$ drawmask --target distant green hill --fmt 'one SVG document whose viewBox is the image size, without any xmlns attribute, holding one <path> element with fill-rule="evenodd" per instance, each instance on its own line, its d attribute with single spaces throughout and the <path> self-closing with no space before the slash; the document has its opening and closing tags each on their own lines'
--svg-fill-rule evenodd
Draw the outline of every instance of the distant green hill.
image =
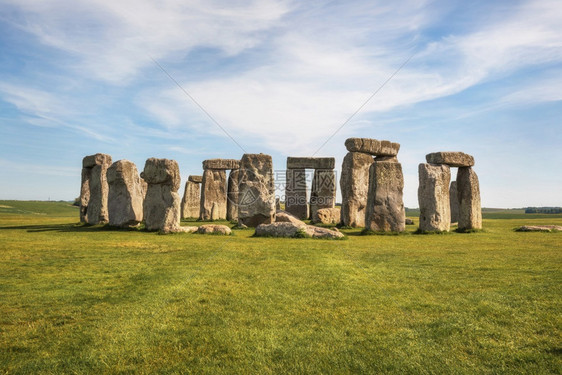
<svg viewBox="0 0 562 375">
<path fill-rule="evenodd" d="M 77 217 L 79 209 L 77 206 L 73 206 L 71 202 L 61 201 L 27 201 L 5 200 L 0 200 L 0 213 L 3 214 L 32 215 L 46 215 L 58 217 L 64 217 L 73 216 Z"/>
</svg>

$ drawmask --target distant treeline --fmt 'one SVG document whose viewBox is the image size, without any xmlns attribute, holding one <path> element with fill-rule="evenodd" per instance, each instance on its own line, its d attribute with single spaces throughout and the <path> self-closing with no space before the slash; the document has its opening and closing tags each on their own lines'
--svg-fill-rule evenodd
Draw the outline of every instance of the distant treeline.
<svg viewBox="0 0 562 375">
<path fill-rule="evenodd" d="M 526 208 L 525 209 L 525 213 L 530 214 L 538 213 L 543 214 L 558 214 L 562 213 L 562 207 L 528 207 Z"/>
</svg>

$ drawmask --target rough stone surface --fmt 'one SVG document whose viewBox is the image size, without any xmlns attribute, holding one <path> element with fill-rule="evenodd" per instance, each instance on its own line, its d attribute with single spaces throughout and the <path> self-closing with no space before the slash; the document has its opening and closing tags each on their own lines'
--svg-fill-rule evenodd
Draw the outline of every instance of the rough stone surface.
<svg viewBox="0 0 562 375">
<path fill-rule="evenodd" d="M 276 213 L 276 222 L 289 222 L 291 223 L 300 225 L 301 224 L 305 224 L 304 222 L 298 219 L 298 218 L 287 212 L 282 210 L 277 210 Z"/>
<path fill-rule="evenodd" d="M 239 185 L 239 178 L 240 170 L 236 169 L 230 171 L 228 178 L 227 193 L 227 212 L 226 216 L 227 220 L 238 220 L 238 207 Z"/>
<path fill-rule="evenodd" d="M 450 202 L 449 197 L 450 167 L 446 165 L 438 165 L 422 163 L 418 167 L 419 177 L 418 199 L 420 210 L 420 218 L 419 229 L 422 231 L 448 231 L 450 228 Z"/>
<path fill-rule="evenodd" d="M 337 239 L 344 237 L 343 233 L 342 233 L 337 230 L 332 230 L 327 228 L 323 228 L 310 225 L 308 225 L 305 229 L 305 234 L 313 238 Z"/>
<path fill-rule="evenodd" d="M 409 218 L 406 218 L 405 220 L 405 224 L 408 225 L 413 225 L 415 224 L 413 220 Z"/>
<path fill-rule="evenodd" d="M 345 237 L 342 233 L 338 231 L 325 228 L 316 227 L 311 225 L 307 225 L 303 223 L 281 222 L 276 222 L 269 224 L 262 224 L 256 227 L 255 235 L 258 237 L 285 237 L 289 238 L 296 237 L 329 238 L 335 239 Z"/>
<path fill-rule="evenodd" d="M 341 214 L 339 208 L 324 208 L 316 211 L 316 216 L 311 220 L 315 223 L 330 224 L 340 224 L 340 218 Z"/>
<path fill-rule="evenodd" d="M 119 160 L 111 165 L 107 170 L 107 180 L 109 188 L 108 197 L 108 205 L 109 223 L 111 226 L 124 227 L 131 227 L 138 226 L 143 219 L 143 208 L 144 194 L 140 176 L 134 163 L 127 160 Z"/>
<path fill-rule="evenodd" d="M 202 183 L 202 176 L 195 175 L 191 175 L 188 177 L 188 181 L 195 183 L 199 183 L 198 184 Z"/>
<path fill-rule="evenodd" d="M 228 226 L 222 225 L 206 224 L 208 225 L 202 225 L 198 227 L 197 233 L 202 234 L 214 234 L 229 235 L 231 234 L 231 230 Z"/>
<path fill-rule="evenodd" d="M 335 158 L 331 157 L 287 157 L 287 169 L 333 169 L 335 166 Z"/>
<path fill-rule="evenodd" d="M 450 204 L 451 219 L 451 223 L 457 223 L 459 219 L 459 212 L 460 208 L 459 205 L 459 201 L 457 191 L 457 182 L 455 181 L 451 181 L 449 192 Z"/>
<path fill-rule="evenodd" d="M 462 152 L 434 152 L 426 155 L 426 159 L 427 163 L 434 164 L 443 164 L 447 165 L 451 167 L 470 167 L 475 164 L 473 156 L 466 154 Z"/>
<path fill-rule="evenodd" d="M 203 169 L 227 170 L 238 169 L 240 168 L 240 161 L 235 159 L 210 159 L 203 161 Z"/>
<path fill-rule="evenodd" d="M 482 229 L 482 219 L 480 193 L 478 177 L 472 168 L 468 167 L 462 167 L 458 169 L 457 180 L 457 187 L 459 206 L 458 228 L 461 230 L 478 229 Z"/>
<path fill-rule="evenodd" d="M 170 185 L 173 191 L 177 191 L 180 188 L 181 180 L 178 163 L 174 160 L 167 159 L 149 158 L 146 162 L 143 172 L 141 173 L 141 177 L 149 184 L 163 184 Z"/>
<path fill-rule="evenodd" d="M 335 208 L 336 192 L 336 179 L 334 170 L 330 169 L 316 169 L 314 173 L 311 189 L 310 206 L 310 214 L 311 218 L 315 218 L 319 209 L 326 208 Z"/>
<path fill-rule="evenodd" d="M 147 230 L 158 230 L 163 233 L 180 232 L 184 231 L 180 227 L 180 210 L 181 200 L 177 192 L 179 188 L 180 178 L 179 168 L 177 162 L 173 160 L 151 158 L 146 161 L 144 170 L 141 175 L 148 184 L 146 195 L 143 206 L 145 226 Z"/>
<path fill-rule="evenodd" d="M 405 210 L 403 202 L 403 195 L 404 181 L 401 164 L 390 161 L 376 161 L 370 166 L 369 181 L 369 189 L 366 212 L 365 224 L 365 228 L 373 231 L 396 232 L 401 232 L 405 230 Z"/>
<path fill-rule="evenodd" d="M 100 153 L 98 153 L 93 155 L 87 156 L 83 158 L 83 168 L 91 168 L 97 165 L 111 165 L 112 161 L 111 156 L 106 154 Z"/>
<path fill-rule="evenodd" d="M 294 237 L 301 233 L 304 234 L 307 226 L 304 223 L 300 224 L 289 222 L 277 222 L 273 223 L 267 224 L 262 224 L 257 226 L 255 232 L 255 236 L 260 237 L 285 237 L 289 238 Z"/>
<path fill-rule="evenodd" d="M 307 190 L 306 175 L 305 169 L 287 169 L 286 172 L 285 205 L 285 210 L 300 219 L 308 219 L 309 215 L 308 196 Z"/>
<path fill-rule="evenodd" d="M 518 228 L 517 231 L 524 232 L 547 232 L 558 231 L 562 231 L 562 226 L 552 225 L 545 225 L 537 226 L 525 225 Z"/>
<path fill-rule="evenodd" d="M 206 169 L 203 174 L 200 203 L 200 219 L 204 221 L 222 219 L 226 219 L 227 199 L 227 189 L 226 172 L 223 170 Z M 215 206 L 215 219 L 213 219 L 213 206 Z"/>
<path fill-rule="evenodd" d="M 107 207 L 109 187 L 107 181 L 106 173 L 111 164 L 111 156 L 104 154 L 94 154 L 96 155 L 86 156 L 83 160 L 83 165 L 82 176 L 80 217 L 82 221 L 93 225 L 103 223 L 107 223 L 109 220 L 108 207 Z"/>
<path fill-rule="evenodd" d="M 239 188 L 238 205 L 238 222 L 251 227 L 255 227 L 261 224 L 267 224 L 275 222 L 275 192 L 273 170 L 273 163 L 270 155 L 262 154 L 244 154 L 240 163 Z"/>
<path fill-rule="evenodd" d="M 369 180 L 369 170 L 374 161 L 373 157 L 368 154 L 356 152 L 349 152 L 343 159 L 340 181 L 340 187 L 342 196 L 341 217 L 341 222 L 344 226 L 357 227 L 365 227 L 365 211 L 367 203 Z"/>
<path fill-rule="evenodd" d="M 199 218 L 200 214 L 200 184 L 192 181 L 189 178 L 185 185 L 184 193 L 181 204 L 181 218 Z"/>
<path fill-rule="evenodd" d="M 398 154 L 400 147 L 400 143 L 395 143 L 385 140 L 379 140 L 367 138 L 349 138 L 345 141 L 345 145 L 348 151 L 353 152 L 360 152 L 365 153 L 376 156 L 395 156 Z"/>
<path fill-rule="evenodd" d="M 180 226 L 177 231 L 179 232 L 186 233 L 193 233 L 198 231 L 198 227 L 196 226 Z"/>
</svg>

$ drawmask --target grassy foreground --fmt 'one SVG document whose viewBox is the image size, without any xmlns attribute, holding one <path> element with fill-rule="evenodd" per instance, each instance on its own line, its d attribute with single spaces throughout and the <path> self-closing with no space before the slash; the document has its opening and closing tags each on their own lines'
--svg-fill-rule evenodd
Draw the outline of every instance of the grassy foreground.
<svg viewBox="0 0 562 375">
<path fill-rule="evenodd" d="M 517 233 L 512 229 L 523 224 L 562 224 L 562 215 L 534 216 L 485 220 L 485 231 L 471 234 L 414 235 L 412 225 L 408 234 L 396 236 L 359 236 L 359 230 L 343 230 L 349 240 L 339 241 L 300 239 L 252 238 L 253 230 L 240 230 L 227 237 L 191 234 L 165 235 L 136 231 L 114 231 L 99 227 L 77 227 L 77 209 L 65 203 L 0 201 L 0 373 L 12 374 L 65 373 L 191 373 L 225 374 L 322 373 L 447 373 L 462 374 L 485 373 L 560 373 L 562 366 L 562 233 Z"/>
</svg>

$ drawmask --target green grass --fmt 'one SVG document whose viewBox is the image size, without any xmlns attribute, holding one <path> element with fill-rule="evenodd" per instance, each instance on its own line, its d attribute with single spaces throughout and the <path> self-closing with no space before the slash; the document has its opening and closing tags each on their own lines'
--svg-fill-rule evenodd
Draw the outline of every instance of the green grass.
<svg viewBox="0 0 562 375">
<path fill-rule="evenodd" d="M 253 238 L 253 230 L 237 230 L 234 236 L 162 235 L 140 231 L 113 231 L 101 226 L 77 226 L 78 211 L 65 203 L 0 201 L 0 205 L 12 207 L 12 211 L 0 211 L 0 373 L 30 374 L 45 373 L 201 373 L 216 374 L 331 373 L 420 373 L 489 374 L 559 373 L 562 366 L 562 233 L 519 233 L 512 230 L 522 224 L 562 224 L 560 216 L 484 220 L 485 231 L 476 233 L 423 236 L 412 234 L 418 227 L 407 225 L 408 236 L 361 236 L 361 229 L 341 229 L 350 238 L 346 241 L 303 239 Z"/>
</svg>

